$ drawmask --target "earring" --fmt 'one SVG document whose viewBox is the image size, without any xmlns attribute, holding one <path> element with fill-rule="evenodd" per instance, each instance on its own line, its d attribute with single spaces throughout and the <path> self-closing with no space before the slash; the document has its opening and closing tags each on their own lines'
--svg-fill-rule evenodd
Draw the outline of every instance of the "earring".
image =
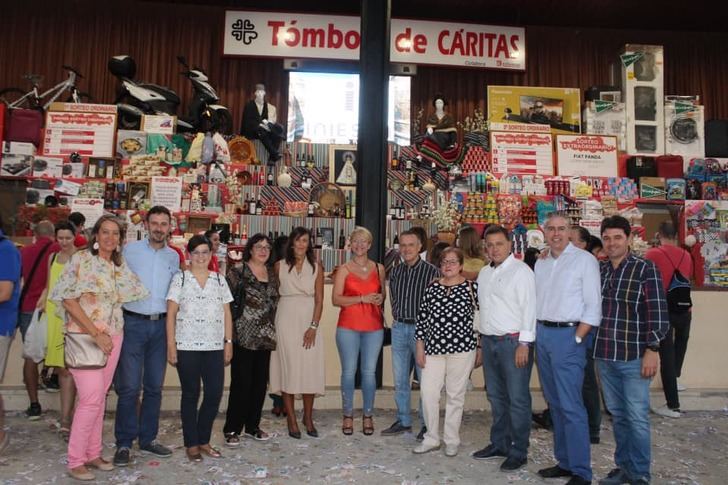
<svg viewBox="0 0 728 485">
<path fill-rule="evenodd" d="M 92 246 L 94 250 L 98 251 L 100 246 L 98 242 L 94 242 L 93 246 Z"/>
</svg>

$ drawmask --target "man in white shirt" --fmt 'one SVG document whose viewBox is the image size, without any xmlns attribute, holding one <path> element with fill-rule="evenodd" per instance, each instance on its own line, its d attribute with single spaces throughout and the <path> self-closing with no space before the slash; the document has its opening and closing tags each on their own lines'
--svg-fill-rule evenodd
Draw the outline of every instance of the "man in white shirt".
<svg viewBox="0 0 728 485">
<path fill-rule="evenodd" d="M 536 355 L 540 378 L 545 397 L 549 404 L 554 427 L 554 454 L 557 462 L 555 466 L 539 470 L 539 475 L 544 478 L 571 477 L 566 485 L 582 485 L 591 483 L 590 442 L 587 416 L 582 397 L 582 387 L 586 362 L 586 349 L 590 347 L 590 331 L 592 327 L 598 327 L 601 320 L 601 290 L 599 266 L 597 260 L 589 253 L 576 247 L 569 242 L 570 223 L 562 214 L 551 214 L 547 220 L 544 227 L 550 255 L 537 261 L 535 268 L 537 303 Z"/>
<path fill-rule="evenodd" d="M 527 464 L 527 452 L 529 443 L 531 412 L 531 400 L 529 384 L 533 362 L 533 343 L 535 338 L 536 320 L 536 291 L 534 274 L 528 266 L 511 254 L 511 242 L 507 230 L 500 225 L 491 225 L 485 232 L 485 248 L 491 263 L 481 269 L 477 280 L 480 312 L 479 330 L 481 334 L 476 363 L 482 361 L 487 388 L 487 394 L 493 414 L 489 446 L 472 454 L 477 459 L 506 458 L 500 466 L 501 471 L 514 471 Z"/>
</svg>

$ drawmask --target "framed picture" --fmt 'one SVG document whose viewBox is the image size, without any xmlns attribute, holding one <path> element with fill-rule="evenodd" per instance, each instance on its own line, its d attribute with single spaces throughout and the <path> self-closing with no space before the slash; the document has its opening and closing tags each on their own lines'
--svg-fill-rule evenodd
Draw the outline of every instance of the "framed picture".
<svg viewBox="0 0 728 485">
<path fill-rule="evenodd" d="M 144 199 L 149 199 L 151 195 L 150 190 L 150 182 L 131 182 L 128 184 L 127 197 L 128 195 L 127 208 L 130 209 L 138 209 Z"/>
<path fill-rule="evenodd" d="M 322 249 L 334 249 L 334 229 L 331 227 L 322 227 L 320 229 L 322 240 Z"/>
<path fill-rule="evenodd" d="M 207 216 L 189 216 L 188 221 L 187 232 L 194 234 L 198 234 L 206 232 L 207 230 L 211 228 L 212 218 Z"/>
<path fill-rule="evenodd" d="M 357 158 L 357 145 L 329 145 L 329 181 L 337 184 L 341 186 L 356 186 L 357 173 L 359 169 L 359 164 Z"/>
</svg>

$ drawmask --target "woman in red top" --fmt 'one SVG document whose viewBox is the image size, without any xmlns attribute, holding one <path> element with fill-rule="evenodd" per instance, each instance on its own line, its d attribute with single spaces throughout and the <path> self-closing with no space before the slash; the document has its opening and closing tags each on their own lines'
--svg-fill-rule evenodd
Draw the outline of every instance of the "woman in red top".
<svg viewBox="0 0 728 485">
<path fill-rule="evenodd" d="M 332 304 L 341 308 L 336 333 L 336 341 L 342 368 L 341 382 L 343 415 L 342 432 L 346 435 L 353 434 L 353 398 L 358 358 L 361 354 L 361 385 L 363 397 L 363 434 L 372 435 L 374 431 L 372 415 L 376 388 L 375 370 L 383 341 L 383 305 L 386 295 L 383 265 L 370 260 L 367 255 L 372 243 L 372 234 L 364 227 L 356 227 L 350 236 L 352 259 L 336 271 L 332 296 Z"/>
</svg>

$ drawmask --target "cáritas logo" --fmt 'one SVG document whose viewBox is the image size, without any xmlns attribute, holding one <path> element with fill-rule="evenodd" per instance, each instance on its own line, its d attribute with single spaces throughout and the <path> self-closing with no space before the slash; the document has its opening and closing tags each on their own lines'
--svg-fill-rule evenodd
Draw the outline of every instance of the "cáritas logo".
<svg viewBox="0 0 728 485">
<path fill-rule="evenodd" d="M 248 45 L 259 36 L 255 29 L 255 25 L 248 19 L 243 20 L 238 18 L 232 25 L 232 36 L 238 41 L 242 41 L 246 45 Z"/>
</svg>

